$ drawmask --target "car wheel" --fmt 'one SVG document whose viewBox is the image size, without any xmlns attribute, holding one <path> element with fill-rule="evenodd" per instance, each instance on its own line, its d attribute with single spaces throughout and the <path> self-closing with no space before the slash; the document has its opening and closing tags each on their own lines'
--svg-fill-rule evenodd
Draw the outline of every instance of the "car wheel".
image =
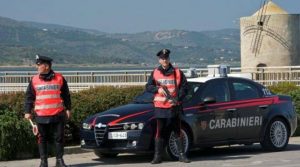
<svg viewBox="0 0 300 167">
<path fill-rule="evenodd" d="M 179 155 L 177 146 L 176 142 L 176 138 L 174 132 L 171 132 L 168 136 L 166 143 L 165 152 L 165 157 L 170 160 L 178 160 Z M 183 142 L 184 152 L 188 152 L 187 151 L 189 148 L 191 141 L 187 130 L 185 129 L 181 129 L 181 130 L 183 137 Z"/>
<path fill-rule="evenodd" d="M 119 154 L 117 153 L 104 153 L 97 151 L 99 150 L 94 150 L 95 155 L 96 155 L 100 158 L 114 158 Z"/>
<path fill-rule="evenodd" d="M 288 127 L 286 123 L 283 119 L 275 118 L 277 119 L 272 120 L 270 124 L 268 126 L 266 130 L 266 135 L 265 133 L 264 139 L 261 143 L 262 147 L 266 150 L 273 151 L 278 151 L 283 150 L 287 146 L 289 139 L 289 131 Z"/>
</svg>

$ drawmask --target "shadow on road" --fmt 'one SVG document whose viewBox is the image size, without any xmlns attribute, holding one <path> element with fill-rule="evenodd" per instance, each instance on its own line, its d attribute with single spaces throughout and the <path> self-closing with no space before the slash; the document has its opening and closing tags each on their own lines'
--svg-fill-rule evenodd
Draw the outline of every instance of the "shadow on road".
<svg viewBox="0 0 300 167">
<path fill-rule="evenodd" d="M 249 146 L 237 145 L 233 146 L 209 149 L 209 150 L 191 152 L 190 157 L 191 159 L 195 161 L 208 160 L 219 160 L 238 159 L 242 159 L 249 158 L 255 155 L 271 153 L 271 152 L 263 150 L 260 144 L 254 144 Z M 285 150 L 281 152 L 285 152 L 292 151 L 300 150 L 300 145 L 298 144 L 289 144 Z"/>
<path fill-rule="evenodd" d="M 286 147 L 288 148 L 284 151 L 289 151 L 300 150 L 300 144 L 290 144 Z"/>
<path fill-rule="evenodd" d="M 96 163 L 85 163 L 75 164 L 71 166 L 74 167 L 88 167 L 101 165 L 110 165 L 127 164 L 131 164 L 146 163 L 151 161 L 152 159 L 152 154 L 136 154 L 138 155 L 132 154 L 122 154 L 114 158 L 100 158 L 94 159 L 92 160 Z"/>
<path fill-rule="evenodd" d="M 267 154 L 271 152 L 264 151 L 259 144 L 253 144 L 255 145 L 247 146 L 238 146 L 240 145 L 222 147 L 218 147 L 204 150 L 192 151 L 189 154 L 189 158 L 193 161 L 198 161 L 209 160 L 216 161 L 231 160 L 246 159 L 250 158 L 255 155 L 262 154 Z M 126 164 L 132 164 L 145 163 L 149 162 L 149 165 L 154 155 L 150 154 L 122 154 L 115 158 L 101 158 L 93 159 L 94 163 L 88 163 L 84 164 L 84 163 L 72 165 L 72 167 L 83 167 L 103 165 Z M 300 150 L 300 145 L 296 144 L 289 144 L 285 151 L 291 151 Z M 164 163 L 173 162 L 171 161 L 165 161 L 164 159 Z"/>
</svg>

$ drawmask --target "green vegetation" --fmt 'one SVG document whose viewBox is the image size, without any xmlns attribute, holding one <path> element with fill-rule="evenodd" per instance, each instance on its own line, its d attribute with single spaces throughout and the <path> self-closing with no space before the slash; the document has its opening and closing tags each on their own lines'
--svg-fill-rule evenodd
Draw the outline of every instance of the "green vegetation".
<svg viewBox="0 0 300 167">
<path fill-rule="evenodd" d="M 287 95 L 291 96 L 295 105 L 296 110 L 298 119 L 298 127 L 294 135 L 295 136 L 299 136 L 300 134 L 300 127 L 299 129 L 300 123 L 300 88 L 295 85 L 295 84 L 287 82 L 283 82 L 276 85 L 270 86 L 269 89 L 273 92 L 277 94 Z"/>
<path fill-rule="evenodd" d="M 152 64 L 156 63 L 156 59 L 154 59 L 156 52 L 162 48 L 170 48 L 172 51 L 172 61 L 180 65 L 186 65 L 191 64 L 198 65 L 203 65 L 221 63 L 227 63 L 231 65 L 237 65 L 240 61 L 240 38 L 238 29 L 227 29 L 218 31 L 198 32 L 175 30 L 155 32 L 146 32 L 134 34 L 108 34 L 100 32 L 56 25 L 21 22 L 6 18 L 0 17 L 0 65 L 29 65 L 33 64 L 34 56 L 37 53 L 48 55 L 54 58 L 56 64 L 87 64 L 91 65 L 104 64 Z"/>
<path fill-rule="evenodd" d="M 29 123 L 23 119 L 23 112 L 22 114 L 24 103 L 24 93 L 18 93 L 16 94 L 4 94 L 0 95 L 0 160 L 7 160 L 24 157 L 29 154 L 33 155 L 37 155 L 37 149 L 35 137 L 32 134 L 31 128 Z"/>
<path fill-rule="evenodd" d="M 38 152 L 37 147 L 35 136 L 32 135 L 32 130 L 31 132 L 30 124 L 26 121 L 17 117 L 18 113 L 14 111 L 4 110 L 0 110 L 0 160 L 9 160 L 19 158 L 24 158 L 29 156 L 30 155 L 38 155 L 37 152 Z"/>
</svg>

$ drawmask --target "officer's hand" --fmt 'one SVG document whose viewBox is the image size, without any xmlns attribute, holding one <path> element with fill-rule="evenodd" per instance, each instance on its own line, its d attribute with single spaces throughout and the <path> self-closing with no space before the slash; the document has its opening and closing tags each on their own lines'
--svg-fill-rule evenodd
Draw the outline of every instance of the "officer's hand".
<svg viewBox="0 0 300 167">
<path fill-rule="evenodd" d="M 66 114 L 68 121 L 70 119 L 71 115 L 71 111 L 70 110 L 66 110 Z"/>
<path fill-rule="evenodd" d="M 24 116 L 25 119 L 29 119 L 28 120 L 32 118 L 32 115 L 30 113 L 26 113 Z"/>
<path fill-rule="evenodd" d="M 169 102 L 171 106 L 175 106 L 177 104 L 172 100 L 168 100 L 168 102 Z"/>
<path fill-rule="evenodd" d="M 158 93 L 162 95 L 167 96 L 167 94 L 163 88 L 159 88 L 158 91 Z"/>
</svg>

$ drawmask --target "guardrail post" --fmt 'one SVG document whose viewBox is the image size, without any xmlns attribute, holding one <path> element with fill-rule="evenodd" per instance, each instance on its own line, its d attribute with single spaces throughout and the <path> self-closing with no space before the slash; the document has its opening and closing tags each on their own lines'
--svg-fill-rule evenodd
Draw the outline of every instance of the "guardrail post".
<svg viewBox="0 0 300 167">
<path fill-rule="evenodd" d="M 125 72 L 125 76 L 124 80 L 125 78 L 124 82 L 128 82 L 127 81 L 128 74 L 127 76 L 128 72 Z"/>
<path fill-rule="evenodd" d="M 144 82 L 147 82 L 147 72 L 145 70 L 144 75 Z"/>
<path fill-rule="evenodd" d="M 94 73 L 95 72 L 91 72 L 91 82 L 94 83 L 95 82 Z"/>
<path fill-rule="evenodd" d="M 79 83 L 79 75 L 78 77 L 79 73 L 77 71 L 76 73 L 76 78 L 75 83 Z"/>
</svg>

